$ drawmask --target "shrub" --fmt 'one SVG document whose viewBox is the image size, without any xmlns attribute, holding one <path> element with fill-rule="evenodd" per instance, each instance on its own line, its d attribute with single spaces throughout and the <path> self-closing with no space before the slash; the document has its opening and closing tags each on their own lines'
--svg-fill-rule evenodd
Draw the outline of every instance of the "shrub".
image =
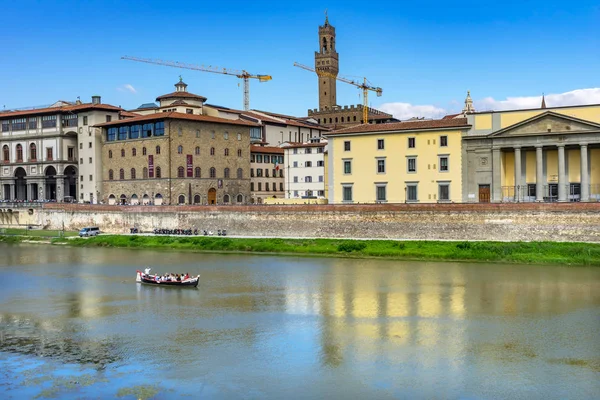
<svg viewBox="0 0 600 400">
<path fill-rule="evenodd" d="M 467 250 L 471 248 L 471 243 L 469 242 L 461 242 L 457 244 L 456 247 L 461 250 Z"/>
<path fill-rule="evenodd" d="M 364 250 L 367 246 L 366 243 L 357 241 L 348 241 L 340 243 L 337 247 L 337 251 L 340 252 L 345 252 L 360 251 Z"/>
</svg>

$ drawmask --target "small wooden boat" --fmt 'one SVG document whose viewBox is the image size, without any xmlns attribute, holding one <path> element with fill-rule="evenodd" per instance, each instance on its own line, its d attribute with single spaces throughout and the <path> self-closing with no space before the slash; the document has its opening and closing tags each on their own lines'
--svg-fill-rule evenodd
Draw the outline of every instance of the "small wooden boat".
<svg viewBox="0 0 600 400">
<path fill-rule="evenodd" d="M 150 268 L 147 268 L 144 272 L 137 270 L 136 273 L 136 282 L 146 284 L 158 286 L 181 287 L 197 287 L 199 280 L 200 275 L 193 277 L 180 281 L 168 281 L 156 280 L 156 275 L 150 274 Z"/>
</svg>

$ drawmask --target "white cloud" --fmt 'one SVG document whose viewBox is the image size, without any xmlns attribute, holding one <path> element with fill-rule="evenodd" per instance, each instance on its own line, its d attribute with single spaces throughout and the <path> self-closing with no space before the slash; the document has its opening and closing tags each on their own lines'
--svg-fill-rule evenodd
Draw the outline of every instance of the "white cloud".
<svg viewBox="0 0 600 400">
<path fill-rule="evenodd" d="M 430 105 L 413 105 L 409 103 L 393 102 L 395 103 L 385 103 L 378 107 L 378 109 L 391 114 L 397 119 L 404 120 L 414 117 L 421 117 L 437 119 L 442 117 L 448 113 L 446 109 Z"/>
<path fill-rule="evenodd" d="M 545 100 L 547 107 L 554 107 L 575 105 L 594 104 L 600 103 L 600 88 L 588 88 L 586 89 L 578 89 L 563 93 L 545 95 Z M 533 108 L 540 108 L 542 96 L 519 97 L 510 97 L 505 100 L 496 100 L 491 97 L 478 100 L 474 100 L 475 109 L 479 111 L 496 110 L 503 110 Z"/>
<path fill-rule="evenodd" d="M 127 91 L 134 94 L 138 92 L 137 91 L 131 84 L 125 84 L 122 86 L 117 88 L 117 90 L 121 92 L 125 92 Z"/>
</svg>

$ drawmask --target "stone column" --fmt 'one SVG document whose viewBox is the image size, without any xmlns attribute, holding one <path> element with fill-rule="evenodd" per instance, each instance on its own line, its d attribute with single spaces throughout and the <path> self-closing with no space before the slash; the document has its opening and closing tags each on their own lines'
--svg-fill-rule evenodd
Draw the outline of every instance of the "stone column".
<svg viewBox="0 0 600 400">
<path fill-rule="evenodd" d="M 26 183 L 26 199 L 27 201 L 31 201 L 33 197 L 32 194 L 32 184 L 30 183 Z"/>
<path fill-rule="evenodd" d="M 15 183 L 11 183 L 9 184 L 10 188 L 9 190 L 10 194 L 10 201 L 14 200 L 16 196 L 15 189 Z"/>
<path fill-rule="evenodd" d="M 63 189 L 64 183 L 64 176 L 60 175 L 62 176 L 56 176 L 56 201 L 59 202 L 63 202 L 64 198 L 64 187 Z"/>
<path fill-rule="evenodd" d="M 518 203 L 521 199 L 521 171 L 521 147 L 514 147 L 514 158 L 515 156 L 514 165 L 514 175 L 515 173 L 514 183 L 515 187 L 514 192 L 514 201 Z"/>
<path fill-rule="evenodd" d="M 45 193 L 46 180 L 44 179 L 42 179 L 38 185 L 38 199 L 41 200 L 46 200 Z"/>
<path fill-rule="evenodd" d="M 536 202 L 543 202 L 544 197 L 543 188 L 543 146 L 536 146 Z"/>
<path fill-rule="evenodd" d="M 492 202 L 502 202 L 501 174 L 501 150 L 498 148 L 493 148 L 492 151 Z"/>
<path fill-rule="evenodd" d="M 581 177 L 580 182 L 581 186 L 580 195 L 580 201 L 584 202 L 589 200 L 589 193 L 590 195 L 589 186 L 589 182 L 588 159 L 588 148 L 587 144 L 581 144 L 581 152 L 580 156 L 581 164 L 581 171 L 580 173 Z"/>
<path fill-rule="evenodd" d="M 565 148 L 564 144 L 559 144 L 558 147 L 558 202 L 567 202 L 567 191 L 565 186 L 567 182 L 565 170 Z"/>
</svg>

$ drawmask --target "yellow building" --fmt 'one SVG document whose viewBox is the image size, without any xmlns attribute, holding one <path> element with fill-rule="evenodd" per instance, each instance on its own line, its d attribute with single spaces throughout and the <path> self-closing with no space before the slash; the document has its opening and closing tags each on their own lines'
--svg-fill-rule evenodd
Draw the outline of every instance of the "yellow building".
<svg viewBox="0 0 600 400">
<path fill-rule="evenodd" d="M 427 120 L 371 125 L 362 125 L 351 127 L 325 134 L 329 141 L 327 164 L 330 203 L 383 203 L 418 202 L 425 203 L 448 202 L 460 202 L 462 198 L 461 167 L 462 160 L 461 139 L 469 128 L 466 117 L 440 120 Z"/>
</svg>

